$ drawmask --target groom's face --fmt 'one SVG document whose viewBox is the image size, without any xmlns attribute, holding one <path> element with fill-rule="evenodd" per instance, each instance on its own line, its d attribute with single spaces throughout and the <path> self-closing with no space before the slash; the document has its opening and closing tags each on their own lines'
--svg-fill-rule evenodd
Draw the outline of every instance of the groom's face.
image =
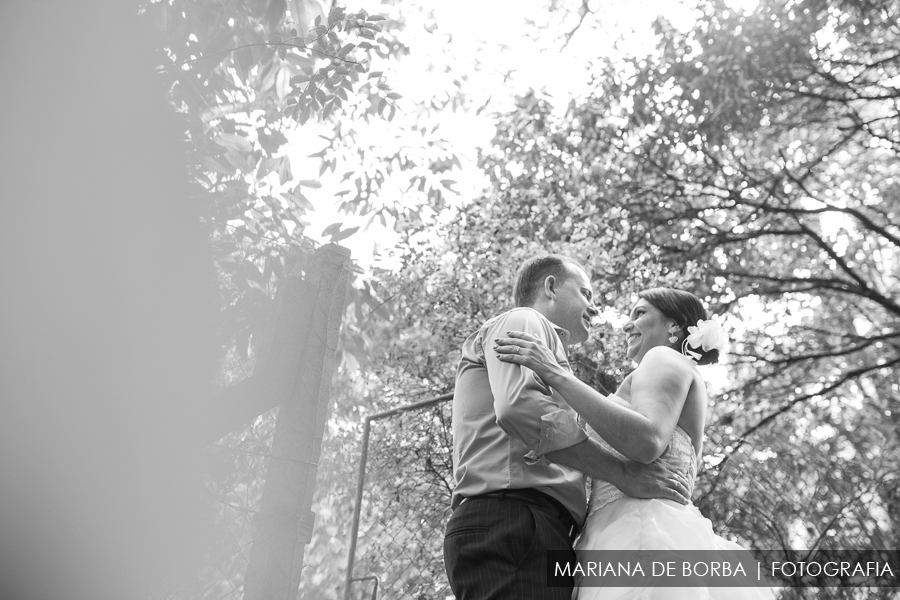
<svg viewBox="0 0 900 600">
<path fill-rule="evenodd" d="M 593 300 L 593 291 L 589 278 L 582 268 L 572 265 L 568 265 L 569 275 L 564 281 L 556 281 L 554 303 L 551 314 L 546 316 L 558 326 L 569 331 L 568 343 L 581 343 L 588 340 L 591 326 L 591 320 L 597 313 Z"/>
</svg>

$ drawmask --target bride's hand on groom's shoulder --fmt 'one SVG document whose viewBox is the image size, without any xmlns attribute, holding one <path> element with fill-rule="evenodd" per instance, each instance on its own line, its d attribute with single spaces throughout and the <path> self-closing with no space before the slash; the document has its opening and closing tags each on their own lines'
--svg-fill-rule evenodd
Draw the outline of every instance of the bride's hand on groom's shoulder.
<svg viewBox="0 0 900 600">
<path fill-rule="evenodd" d="M 638 498 L 655 498 L 672 500 L 684 505 L 690 504 L 689 486 L 683 474 L 670 470 L 664 462 L 658 461 L 646 464 L 628 460 L 625 464 L 625 468 L 628 473 L 623 484 L 619 486 L 622 492 L 630 496 Z"/>
<path fill-rule="evenodd" d="M 493 350 L 501 361 L 517 364 L 531 369 L 549 385 L 555 376 L 564 374 L 564 370 L 560 366 L 552 350 L 537 337 L 521 331 L 508 331 L 504 337 L 494 339 L 494 345 Z"/>
</svg>

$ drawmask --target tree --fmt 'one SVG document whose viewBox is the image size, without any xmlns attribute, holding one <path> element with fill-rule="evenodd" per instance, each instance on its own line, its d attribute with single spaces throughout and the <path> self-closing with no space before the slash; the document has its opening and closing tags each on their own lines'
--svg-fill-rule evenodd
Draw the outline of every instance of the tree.
<svg viewBox="0 0 900 600">
<path fill-rule="evenodd" d="M 381 351 L 385 389 L 447 389 L 461 339 L 482 320 L 509 307 L 509 280 L 520 260 L 539 250 L 563 251 L 581 258 L 592 270 L 602 303 L 624 310 L 637 289 L 670 284 L 696 291 L 733 330 L 728 385 L 714 396 L 702 473 L 694 500 L 723 532 L 758 548 L 892 548 L 898 536 L 898 386 L 895 375 L 900 353 L 898 186 L 898 32 L 896 8 L 892 3 L 763 1 L 753 14 L 736 13 L 721 2 L 704 2 L 697 25 L 685 34 L 660 21 L 658 52 L 620 64 L 608 61 L 594 71 L 594 92 L 561 113 L 540 93 L 522 96 L 515 112 L 501 117 L 494 147 L 484 153 L 481 165 L 494 184 L 491 193 L 466 207 L 429 242 L 403 245 L 401 273 L 380 280 L 394 298 L 395 322 Z M 594 341 L 577 353 L 583 375 L 606 389 L 628 371 L 620 355 L 621 338 L 612 327 L 604 327 Z"/>
<path fill-rule="evenodd" d="M 195 204 L 199 205 L 216 262 L 223 315 L 220 331 L 223 368 L 218 385 L 228 385 L 249 372 L 271 309 L 273 292 L 285 277 L 301 275 L 316 243 L 307 234 L 306 213 L 315 209 L 307 191 L 334 184 L 334 172 L 344 170 L 337 195 L 346 211 L 404 229 L 406 223 L 420 223 L 422 206 L 439 206 L 452 181 L 441 181 L 460 163 L 438 133 L 420 126 L 417 111 L 398 111 L 399 94 L 389 87 L 388 78 L 372 64 L 388 64 L 406 51 L 398 36 L 403 23 L 359 10 L 353 12 L 315 0 L 214 2 L 201 0 L 144 3 L 139 12 L 161 30 L 159 69 L 169 86 L 169 100 L 183 117 L 189 145 Z M 220 524 L 233 524 L 235 510 L 250 514 L 261 492 L 260 481 L 275 415 L 270 412 L 206 452 L 205 505 L 207 516 Z M 347 370 L 369 357 L 368 331 L 380 329 L 384 311 L 375 286 L 362 277 L 356 281 L 341 346 Z M 224 525 L 211 533 L 211 556 L 205 559 L 214 575 L 197 583 L 205 591 L 239 585 L 245 570 L 243 562 L 219 557 L 219 550 L 239 552 L 246 544 L 247 527 L 236 534 Z M 286 151 L 286 141 L 300 129 L 324 137 L 327 145 L 312 156 L 321 160 L 318 177 L 296 176 Z M 422 152 L 411 152 L 403 144 L 383 145 L 360 140 L 360 131 L 382 120 L 396 123 L 390 135 L 396 138 L 420 137 Z M 405 178 L 413 194 L 423 199 L 410 211 L 400 202 L 380 202 L 376 192 L 393 177 Z M 324 231 L 338 242 L 357 231 L 337 222 Z M 329 487 L 340 490 L 339 479 L 323 469 Z M 354 411 L 341 402 L 339 419 Z"/>
<path fill-rule="evenodd" d="M 764 327 L 738 326 L 742 339 L 735 347 L 737 385 L 716 404 L 718 444 L 709 461 L 721 461 L 701 501 L 721 518 L 737 508 L 718 494 L 730 474 L 728 461 L 752 444 L 760 461 L 774 460 L 786 473 L 796 466 L 806 486 L 790 491 L 789 479 L 771 483 L 793 497 L 793 508 L 783 505 L 766 516 L 764 497 L 741 524 L 765 518 L 767 533 L 758 532 L 755 543 L 836 547 L 890 547 L 897 536 L 896 493 L 898 391 L 893 375 L 900 358 L 900 309 L 896 273 L 900 258 L 898 168 L 897 76 L 900 72 L 896 7 L 888 3 L 859 5 L 835 2 L 767 2 L 752 15 L 733 14 L 721 3 L 709 3 L 695 30 L 684 35 L 660 24 L 661 55 L 632 63 L 631 77 L 607 78 L 603 93 L 619 98 L 624 124 L 594 129 L 593 141 L 614 133 L 620 177 L 605 169 L 618 200 L 600 202 L 621 207 L 632 226 L 628 252 L 650 251 L 664 272 L 684 268 L 683 282 L 705 290 L 740 322 L 762 311 Z M 818 508 L 815 516 L 797 512 L 808 500 Z M 591 110 L 574 115 L 589 124 L 598 114 Z M 588 165 L 604 155 L 580 154 Z M 832 498 L 825 501 L 819 487 L 829 488 Z M 886 509 L 892 516 L 885 522 L 877 516 Z M 870 512 L 858 514 L 860 498 Z"/>
<path fill-rule="evenodd" d="M 720 2 L 703 2 L 697 26 L 685 34 L 660 21 L 656 53 L 624 62 L 598 62 L 593 71 L 593 93 L 563 108 L 541 93 L 523 95 L 512 113 L 498 116 L 497 138 L 480 160 L 493 189 L 436 224 L 426 216 L 446 208 L 438 180 L 458 166 L 439 137 L 427 138 L 434 154 L 354 147 L 354 134 L 338 122 L 323 153 L 323 176 L 347 163 L 345 209 L 381 218 L 403 233 L 394 254 L 403 267 L 367 273 L 358 280 L 343 339 L 345 355 L 358 358 L 364 377 L 349 377 L 357 362 L 346 361 L 326 469 L 321 470 L 320 519 L 310 553 L 312 579 L 302 592 L 312 597 L 337 596 L 343 576 L 330 558 L 343 562 L 358 438 L 353 421 L 378 410 L 447 391 L 452 384 L 459 344 L 481 321 L 509 307 L 510 276 L 525 257 L 547 249 L 582 258 L 593 274 L 602 303 L 625 310 L 634 291 L 654 285 L 676 285 L 696 291 L 734 330 L 728 388 L 716 394 L 696 501 L 724 532 L 758 547 L 891 547 L 897 540 L 897 384 L 890 378 L 898 357 L 897 255 L 897 14 L 889 3 L 787 2 L 767 0 L 752 14 L 737 13 Z M 302 222 L 272 244 L 257 237 L 279 229 L 267 209 L 240 185 L 232 222 L 223 234 L 223 268 L 241 289 L 226 304 L 265 302 L 265 291 L 291 261 L 266 257 L 302 253 Z M 574 357 L 582 377 L 609 390 L 631 367 L 620 358 L 621 338 L 610 322 Z M 387 178 L 406 177 L 411 195 L 405 208 L 377 196 Z M 446 458 L 447 436 L 434 433 L 436 458 Z M 427 434 L 387 431 L 387 438 L 419 441 Z M 375 496 L 398 489 L 393 481 L 375 481 Z M 578 23 L 586 29 L 590 3 L 581 3 Z M 411 132 L 426 125 L 401 111 Z M 379 101 L 351 111 L 377 111 Z M 222 76 L 216 84 L 227 89 L 232 79 Z"/>
<path fill-rule="evenodd" d="M 247 362 L 252 339 L 261 332 L 277 282 L 288 275 L 301 273 L 315 243 L 305 235 L 305 213 L 313 208 L 303 190 L 321 186 L 314 180 L 297 180 L 283 148 L 292 129 L 312 119 L 325 121 L 363 101 L 371 105 L 366 115 L 396 110 L 396 95 L 376 72 L 364 79 L 372 54 L 389 55 L 391 42 L 379 34 L 384 17 L 360 11 L 350 14 L 338 5 L 330 8 L 318 0 L 212 2 L 200 0 L 146 3 L 141 10 L 144 17 L 158 23 L 162 34 L 160 68 L 169 81 L 171 102 L 183 116 L 192 151 L 192 176 L 221 277 L 226 322 L 223 326 L 223 344 L 233 348 L 233 362 Z M 336 226 L 331 239 L 336 242 L 353 233 Z M 336 166 L 326 161 L 320 173 Z"/>
</svg>

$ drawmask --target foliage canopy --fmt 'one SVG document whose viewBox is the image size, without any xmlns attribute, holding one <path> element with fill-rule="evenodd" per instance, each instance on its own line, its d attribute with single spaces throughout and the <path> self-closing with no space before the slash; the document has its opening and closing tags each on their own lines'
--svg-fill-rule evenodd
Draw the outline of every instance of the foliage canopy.
<svg viewBox="0 0 900 600">
<path fill-rule="evenodd" d="M 374 362 L 388 397 L 446 391 L 452 384 L 456 352 L 462 340 L 481 321 L 509 307 L 511 275 L 522 260 L 539 251 L 561 251 L 587 262 L 604 305 L 626 310 L 635 291 L 657 285 L 684 287 L 707 299 L 712 312 L 722 316 L 734 332 L 726 384 L 714 397 L 697 503 L 718 527 L 758 548 L 895 547 L 898 537 L 898 417 L 900 394 L 895 370 L 900 359 L 900 186 L 899 160 L 900 28 L 893 3 L 762 1 L 753 13 L 734 12 L 724 2 L 702 2 L 696 26 L 685 33 L 659 21 L 657 53 L 620 64 L 609 61 L 594 68 L 592 93 L 561 110 L 541 93 L 522 96 L 514 113 L 499 116 L 497 136 L 480 163 L 493 182 L 491 192 L 460 210 L 458 216 L 430 241 L 401 247 L 404 269 L 381 280 L 392 291 L 395 318 Z M 621 336 L 607 326 L 575 356 L 584 377 L 608 389 L 630 369 L 620 358 Z"/>
<path fill-rule="evenodd" d="M 321 158 L 320 177 L 356 160 L 346 173 L 346 211 L 371 215 L 403 233 L 394 254 L 401 267 L 364 273 L 354 291 L 341 348 L 348 357 L 331 429 L 330 459 L 320 472 L 319 523 L 306 559 L 314 573 L 302 589 L 310 598 L 339 596 L 358 439 L 353 423 L 360 415 L 446 392 L 452 385 L 459 345 L 480 322 L 510 307 L 511 276 L 525 257 L 553 250 L 579 257 L 590 268 L 601 303 L 623 312 L 639 289 L 667 284 L 693 290 L 733 331 L 727 382 L 714 397 L 697 503 L 719 528 L 755 547 L 897 547 L 900 392 L 895 373 L 900 357 L 900 160 L 900 30 L 895 3 L 762 0 L 753 12 L 741 13 L 716 0 L 700 2 L 696 25 L 687 32 L 658 21 L 658 48 L 649 56 L 594 62 L 590 93 L 562 107 L 540 92 L 522 95 L 513 112 L 497 115 L 497 135 L 479 159 L 491 189 L 458 209 L 448 209 L 441 194 L 459 159 L 422 126 L 433 114 L 424 109 L 409 127 L 432 153 L 359 146 L 351 122 L 395 111 L 381 77 L 332 58 L 403 55 L 402 23 L 295 2 L 177 0 L 152 4 L 170 36 L 171 63 L 185 66 L 172 89 L 172 99 L 189 117 L 196 172 L 223 281 L 239 358 L 244 358 L 278 278 L 302 268 L 310 246 L 302 215 L 312 207 L 303 192 L 318 181 L 296 181 L 281 149 L 295 120 L 324 118 L 334 127 Z M 573 357 L 583 378 L 608 391 L 628 371 L 614 317 Z M 427 478 L 447 491 L 447 431 L 416 434 L 396 427 L 389 439 L 419 435 L 432 446 Z M 411 208 L 378 197 L 384 182 L 399 171 L 421 195 Z M 300 14 L 314 21 L 317 10 L 326 30 L 306 53 Z M 395 498 L 399 482 L 389 478 L 370 483 L 373 498 Z M 445 210 L 453 215 L 439 224 L 424 216 Z M 583 26 L 590 4 L 582 3 L 577 20 Z M 384 26 L 384 36 L 368 36 L 371 27 Z M 222 58 L 205 64 L 191 55 Z"/>
</svg>

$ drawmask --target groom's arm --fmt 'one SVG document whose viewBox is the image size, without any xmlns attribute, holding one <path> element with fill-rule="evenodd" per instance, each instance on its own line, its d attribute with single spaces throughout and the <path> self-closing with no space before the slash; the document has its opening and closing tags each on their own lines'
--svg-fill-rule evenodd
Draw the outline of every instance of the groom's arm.
<svg viewBox="0 0 900 600">
<path fill-rule="evenodd" d="M 546 458 L 554 462 L 579 471 L 593 478 L 604 480 L 614 485 L 627 495 L 639 498 L 660 498 L 673 500 L 682 504 L 690 503 L 688 487 L 683 475 L 671 470 L 664 464 L 658 461 L 648 464 L 620 458 L 600 445 L 596 440 L 589 438 L 581 442 L 565 448 L 551 451 L 545 454 Z"/>
<path fill-rule="evenodd" d="M 536 311 L 524 308 L 511 311 L 485 328 L 483 357 L 488 376 L 497 424 L 508 435 L 522 442 L 531 451 L 524 457 L 527 463 L 540 461 L 542 456 L 551 451 L 571 446 L 587 439 L 587 435 L 578 422 L 576 413 L 566 406 L 562 407 L 558 402 L 563 399 L 556 393 L 530 369 L 500 360 L 497 354 L 490 349 L 495 338 L 502 337 L 509 331 L 524 331 L 540 339 L 553 353 L 560 364 L 568 365 L 563 347 L 551 323 Z"/>
</svg>

